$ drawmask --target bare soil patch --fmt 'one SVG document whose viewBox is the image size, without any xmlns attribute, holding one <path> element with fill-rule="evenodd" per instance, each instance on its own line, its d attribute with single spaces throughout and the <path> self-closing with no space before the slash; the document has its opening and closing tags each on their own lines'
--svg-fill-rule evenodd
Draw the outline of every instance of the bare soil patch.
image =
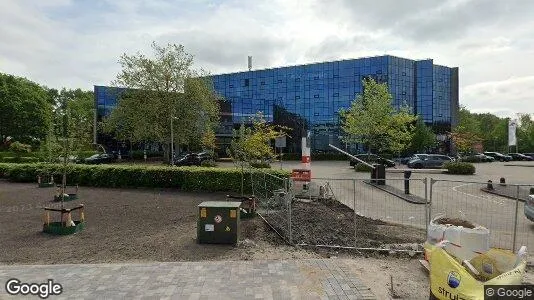
<svg viewBox="0 0 534 300">
<path fill-rule="evenodd" d="M 296 201 L 293 205 L 292 212 L 292 228 L 294 229 L 293 238 L 298 243 L 314 245 L 326 245 L 349 246 L 363 248 L 377 248 L 392 244 L 411 243 L 420 243 L 424 242 L 425 234 L 425 230 L 417 228 L 388 223 L 380 220 L 375 220 L 355 214 L 352 209 L 336 201 L 322 201 L 309 203 Z"/>
<path fill-rule="evenodd" d="M 462 227 L 471 229 L 475 228 L 475 225 L 470 222 L 469 221 L 456 218 L 447 218 L 443 217 L 445 218 L 440 218 L 435 221 L 435 223 L 445 225 L 462 226 Z"/>
</svg>

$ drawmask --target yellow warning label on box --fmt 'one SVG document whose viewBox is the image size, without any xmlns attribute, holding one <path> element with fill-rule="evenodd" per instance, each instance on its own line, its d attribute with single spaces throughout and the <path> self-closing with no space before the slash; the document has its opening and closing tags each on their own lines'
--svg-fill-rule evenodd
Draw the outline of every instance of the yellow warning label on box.
<svg viewBox="0 0 534 300">
<path fill-rule="evenodd" d="M 230 218 L 236 218 L 236 210 L 230 210 Z"/>
<path fill-rule="evenodd" d="M 226 226 L 225 231 L 228 232 L 231 230 L 229 226 Z"/>
<path fill-rule="evenodd" d="M 200 211 L 201 218 L 205 218 L 207 215 L 206 208 L 201 208 L 201 213 Z"/>
</svg>

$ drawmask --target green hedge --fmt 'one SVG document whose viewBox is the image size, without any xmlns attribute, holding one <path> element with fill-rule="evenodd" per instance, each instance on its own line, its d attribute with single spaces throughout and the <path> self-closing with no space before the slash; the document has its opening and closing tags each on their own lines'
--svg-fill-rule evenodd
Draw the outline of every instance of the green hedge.
<svg viewBox="0 0 534 300">
<path fill-rule="evenodd" d="M 371 172 L 372 168 L 367 165 L 361 163 L 357 163 L 354 167 L 356 172 Z"/>
<path fill-rule="evenodd" d="M 70 165 L 67 174 L 68 184 L 78 184 L 82 186 L 107 187 L 134 187 L 157 188 L 176 188 L 186 191 L 224 191 L 239 192 L 241 187 L 241 170 L 236 168 L 180 167 L 103 165 Z M 16 182 L 36 182 L 37 175 L 43 173 L 53 174 L 58 183 L 61 179 L 62 170 L 60 164 L 47 164 L 43 163 L 29 164 L 16 164 L 0 163 L 0 177 Z M 282 177 L 289 177 L 289 172 L 278 170 L 267 170 L 268 173 Z M 244 184 L 246 193 L 250 193 L 251 176 L 246 174 Z"/>
<path fill-rule="evenodd" d="M 135 150 L 130 152 L 133 159 L 138 160 L 144 159 L 144 151 L 142 150 Z M 147 154 L 147 158 L 161 157 L 165 156 L 163 152 L 155 151 L 147 151 L 146 154 Z"/>
<path fill-rule="evenodd" d="M 475 167 L 473 164 L 466 162 L 448 162 L 450 163 L 446 163 L 443 165 L 443 169 L 447 169 L 447 173 L 451 174 L 466 175 L 470 175 L 475 173 Z"/>
<path fill-rule="evenodd" d="M 8 156 L 0 158 L 0 162 L 9 163 L 34 163 L 39 162 L 40 159 L 37 157 L 6 157 Z"/>
</svg>

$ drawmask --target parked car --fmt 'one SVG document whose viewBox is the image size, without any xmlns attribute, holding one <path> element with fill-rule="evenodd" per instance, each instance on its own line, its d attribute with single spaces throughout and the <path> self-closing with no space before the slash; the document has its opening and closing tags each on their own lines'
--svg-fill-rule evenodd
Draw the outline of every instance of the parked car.
<svg viewBox="0 0 534 300">
<path fill-rule="evenodd" d="M 534 153 L 523 153 L 523 154 L 532 158 L 533 158 L 534 161 Z"/>
<path fill-rule="evenodd" d="M 525 215 L 530 221 L 534 222 L 534 195 L 530 195 L 525 203 L 524 207 L 524 211 Z"/>
<path fill-rule="evenodd" d="M 468 155 L 461 157 L 460 161 L 477 162 L 491 162 L 495 161 L 495 158 L 494 157 L 479 153 L 475 153 L 475 154 Z"/>
<path fill-rule="evenodd" d="M 508 155 L 506 155 L 496 152 L 484 152 L 485 155 L 491 156 L 496 160 L 503 162 L 508 162 L 512 160 L 512 157 Z"/>
<path fill-rule="evenodd" d="M 201 152 L 199 153 L 187 153 L 182 155 L 177 158 L 174 159 L 174 161 L 173 165 L 178 166 L 200 166 L 204 160 L 212 160 L 214 159 L 213 155 L 209 152 Z"/>
<path fill-rule="evenodd" d="M 528 156 L 524 154 L 518 153 L 509 153 L 508 155 L 512 157 L 513 160 L 524 161 L 530 161 L 534 160 L 531 156 Z"/>
<path fill-rule="evenodd" d="M 200 161 L 196 153 L 186 153 L 186 154 L 179 155 L 181 156 L 175 158 L 173 162 L 173 165 L 178 166 L 200 166 Z"/>
<path fill-rule="evenodd" d="M 413 155 L 408 157 L 402 158 L 401 159 L 400 163 L 405 165 L 411 160 L 416 159 L 421 157 L 425 157 L 429 154 L 413 154 Z"/>
<path fill-rule="evenodd" d="M 87 164 L 100 164 L 111 163 L 115 161 L 115 157 L 113 154 L 105 153 L 101 153 L 99 154 L 95 154 L 89 157 L 82 160 L 81 162 Z"/>
<path fill-rule="evenodd" d="M 387 159 L 386 159 L 375 154 L 360 154 L 356 155 L 353 155 L 359 159 L 364 161 L 370 164 L 382 164 L 386 166 L 387 167 L 393 167 L 396 165 L 394 161 Z M 350 166 L 354 166 L 359 162 L 351 158 L 349 162 Z"/>
<path fill-rule="evenodd" d="M 447 162 L 451 162 L 454 160 L 450 157 L 445 155 L 429 154 L 425 156 L 420 156 L 409 161 L 407 165 L 408 167 L 416 169 L 427 168 L 442 168 L 443 165 Z"/>
</svg>

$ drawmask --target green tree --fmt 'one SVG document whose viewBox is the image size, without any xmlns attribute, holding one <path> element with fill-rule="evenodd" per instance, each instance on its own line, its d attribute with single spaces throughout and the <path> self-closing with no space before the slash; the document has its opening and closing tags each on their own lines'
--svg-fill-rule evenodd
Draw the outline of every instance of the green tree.
<svg viewBox="0 0 534 300">
<path fill-rule="evenodd" d="M 414 133 L 409 147 L 409 151 L 413 153 L 422 152 L 426 152 L 430 148 L 434 147 L 437 143 L 436 136 L 430 127 L 425 125 L 423 119 L 419 117 L 415 124 Z"/>
<path fill-rule="evenodd" d="M 162 143 L 165 151 L 165 157 L 170 158 L 169 146 L 171 142 L 171 123 L 173 129 L 175 145 L 187 144 L 193 141 L 199 141 L 205 132 L 209 130 L 214 130 L 218 123 L 219 113 L 218 97 L 215 92 L 213 85 L 207 73 L 203 70 L 197 71 L 192 69 L 193 61 L 193 56 L 185 52 L 183 45 L 169 44 L 163 47 L 153 43 L 152 47 L 154 54 L 152 58 L 140 53 L 132 55 L 123 54 L 119 60 L 122 70 L 112 84 L 129 89 L 126 96 L 121 99 L 109 118 L 105 119 L 103 128 L 105 132 L 113 133 L 122 138 L 126 138 L 133 142 L 152 141 Z"/>
<path fill-rule="evenodd" d="M 521 114 L 519 120 L 519 126 L 517 130 L 517 134 L 518 150 L 521 153 L 529 153 L 534 152 L 534 121 L 531 116 L 532 115 L 526 114 Z"/>
<path fill-rule="evenodd" d="M 460 152 L 465 153 L 469 153 L 473 151 L 476 144 L 481 143 L 483 140 L 481 136 L 480 129 L 480 123 L 465 107 L 461 107 L 459 111 L 459 121 L 457 126 L 453 130 L 451 134 L 453 142 L 456 147 Z"/>
<path fill-rule="evenodd" d="M 341 110 L 340 114 L 342 118 L 342 128 L 346 134 L 345 141 L 352 143 L 354 142 L 364 144 L 367 148 L 369 152 L 374 151 L 381 153 L 385 151 L 390 151 L 398 154 L 408 146 L 413 136 L 414 122 L 417 118 L 410 113 L 408 109 L 404 106 L 397 112 L 392 106 L 392 96 L 389 91 L 386 83 L 378 83 L 371 79 L 365 79 L 363 82 L 363 93 L 358 95 L 356 99 L 348 110 Z"/>
<path fill-rule="evenodd" d="M 54 103 L 53 135 L 62 135 L 63 114 L 68 110 L 69 118 L 69 132 L 76 137 L 78 145 L 77 144 L 77 149 L 82 150 L 87 150 L 91 149 L 93 138 L 94 109 L 94 93 L 91 91 L 84 91 L 80 89 L 71 90 L 63 88 L 60 91 L 53 89 L 49 91 Z"/>
<path fill-rule="evenodd" d="M 287 135 L 288 127 L 276 126 L 267 122 L 264 118 L 262 113 L 257 113 L 252 120 L 252 126 L 246 126 L 243 122 L 238 130 L 233 130 L 233 137 L 228 153 L 235 161 L 239 161 L 251 163 L 262 163 L 264 164 L 275 157 L 275 153 L 271 143 L 275 138 Z"/>
<path fill-rule="evenodd" d="M 25 143 L 37 144 L 47 135 L 47 129 L 52 121 L 52 104 L 47 89 L 39 85 L 24 78 L 17 77 L 10 75 L 0 73 L 0 140 L 3 140 L 9 136 L 18 141 Z"/>
</svg>

